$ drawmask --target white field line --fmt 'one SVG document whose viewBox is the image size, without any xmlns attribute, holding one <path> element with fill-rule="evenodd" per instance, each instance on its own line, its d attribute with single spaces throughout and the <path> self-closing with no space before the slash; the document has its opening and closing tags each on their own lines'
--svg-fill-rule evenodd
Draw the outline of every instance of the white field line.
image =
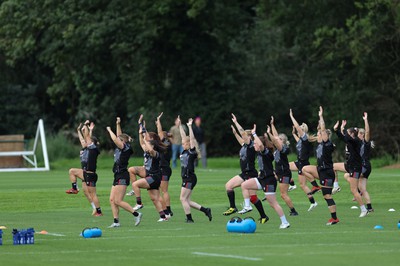
<svg viewBox="0 0 400 266">
<path fill-rule="evenodd" d="M 319 250 L 314 250 L 307 252 L 302 252 L 302 255 L 310 256 L 315 255 L 340 255 L 349 254 L 356 255 L 369 254 L 375 253 L 380 255 L 385 254 L 398 254 L 398 249 L 377 250 L 374 252 L 362 250 L 355 250 L 339 251 L 324 250 L 318 251 Z M 41 255 L 64 254 L 84 254 L 88 252 L 85 250 L 55 250 L 53 251 L 24 251 L 24 254 L 33 255 Z M 188 250 L 187 246 L 180 248 L 158 248 L 157 250 L 161 252 L 171 252 L 175 251 L 179 252 Z M 96 253 L 110 253 L 114 254 L 120 252 L 120 249 L 98 249 L 94 250 L 91 250 L 91 252 Z M 279 253 L 279 256 L 283 256 L 288 257 L 293 256 L 297 256 L 297 254 L 293 252 L 287 252 L 285 253 Z M 1 255 L 17 255 L 22 254 L 17 250 L 13 252 L 2 252 Z M 266 257 L 271 256 L 278 256 L 276 252 L 274 253 L 263 253 L 262 255 Z M 141 251 L 146 252 L 150 252 L 154 251 L 154 248 L 149 248 L 147 249 L 141 249 Z M 232 248 L 218 247 L 208 247 L 214 250 L 219 249 L 230 249 Z M 248 248 L 259 248 L 261 245 L 255 245 L 253 246 L 245 246 Z M 126 252 L 137 252 L 137 249 L 127 249 Z M 26 245 L 34 249 L 35 245 Z M 298 246 L 296 245 L 291 245 L 292 249 Z M 353 245 L 359 246 L 359 243 L 358 243 Z M 172 256 L 176 259 L 176 254 Z M 206 254 L 214 254 L 212 253 L 203 253 Z M 192 254 L 196 254 L 195 250 Z M 196 253 L 202 253 L 201 251 Z M 222 253 L 217 255 L 223 255 Z"/>
<path fill-rule="evenodd" d="M 192 252 L 192 254 L 196 255 L 205 256 L 218 257 L 229 258 L 245 260 L 254 261 L 260 261 L 263 259 L 259 258 L 256 258 L 248 257 L 233 255 L 222 254 L 212 253 L 196 252 Z"/>
</svg>

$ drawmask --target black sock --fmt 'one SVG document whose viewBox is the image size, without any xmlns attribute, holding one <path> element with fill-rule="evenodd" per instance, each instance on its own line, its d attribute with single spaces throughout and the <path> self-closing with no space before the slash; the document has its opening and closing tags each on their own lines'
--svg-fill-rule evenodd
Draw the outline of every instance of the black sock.
<svg viewBox="0 0 400 266">
<path fill-rule="evenodd" d="M 337 217 L 336 212 L 332 213 L 331 212 L 331 216 L 333 219 L 337 219 Z"/>
<path fill-rule="evenodd" d="M 166 206 L 166 207 L 168 211 L 168 213 L 171 213 L 171 209 L 170 206 Z"/>
<path fill-rule="evenodd" d="M 72 183 L 72 189 L 77 190 L 77 182 L 73 182 L 75 183 Z"/>
<path fill-rule="evenodd" d="M 187 220 L 192 220 L 192 218 L 191 214 L 186 214 Z"/>
<path fill-rule="evenodd" d="M 311 204 L 314 204 L 315 203 L 315 199 L 312 197 L 310 197 L 309 200 Z"/>
<path fill-rule="evenodd" d="M 118 218 L 114 218 L 114 223 L 119 223 L 119 219 Z"/>
<path fill-rule="evenodd" d="M 165 214 L 165 215 L 169 215 L 170 214 L 168 210 L 169 209 L 164 209 L 166 210 L 163 210 Z"/>
<path fill-rule="evenodd" d="M 268 216 L 265 213 L 262 203 L 258 198 L 257 200 L 254 204 L 254 205 L 257 209 L 261 217 L 264 218 Z"/>
<path fill-rule="evenodd" d="M 296 212 L 296 211 L 294 207 L 292 208 L 290 208 L 290 212 L 293 212 L 291 213 Z"/>
<path fill-rule="evenodd" d="M 311 182 L 310 182 L 314 187 L 318 187 L 318 185 L 316 181 L 315 180 Z"/>
<path fill-rule="evenodd" d="M 164 211 L 160 211 L 159 213 L 160 217 L 161 218 L 165 219 L 166 217 Z"/>
<path fill-rule="evenodd" d="M 100 214 L 101 213 L 102 213 L 100 206 L 99 208 L 96 208 L 96 212 Z"/>
<path fill-rule="evenodd" d="M 235 194 L 233 190 L 229 190 L 231 191 L 227 191 L 228 199 L 229 197 L 230 207 L 232 208 L 236 208 L 235 201 Z"/>
<path fill-rule="evenodd" d="M 370 203 L 367 204 L 367 209 L 372 209 L 372 204 Z"/>
<path fill-rule="evenodd" d="M 142 204 L 141 197 L 136 197 L 136 201 L 138 205 L 141 205 Z"/>
<path fill-rule="evenodd" d="M 290 183 L 288 183 L 292 186 L 296 185 L 295 184 L 293 179 L 290 179 Z"/>
<path fill-rule="evenodd" d="M 135 211 L 131 214 L 134 214 L 132 215 L 136 217 L 139 216 L 139 213 Z"/>
</svg>

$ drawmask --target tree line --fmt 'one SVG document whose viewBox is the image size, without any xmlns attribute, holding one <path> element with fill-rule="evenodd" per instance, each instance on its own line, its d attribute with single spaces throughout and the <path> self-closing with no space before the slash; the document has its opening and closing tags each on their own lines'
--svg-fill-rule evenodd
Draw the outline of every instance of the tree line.
<svg viewBox="0 0 400 266">
<path fill-rule="evenodd" d="M 95 121 L 99 137 L 106 139 L 105 126 L 114 126 L 116 116 L 120 116 L 123 122 L 123 129 L 133 136 L 137 135 L 136 119 L 143 113 L 150 129 L 155 129 L 153 122 L 160 112 L 164 112 L 164 128 L 169 129 L 178 113 L 184 119 L 196 116 L 202 117 L 210 155 L 218 156 L 234 154 L 239 150 L 230 130 L 230 113 L 235 113 L 243 127 L 250 128 L 255 122 L 262 133 L 272 114 L 279 130 L 290 135 L 292 128 L 288 112 L 291 107 L 297 120 L 308 123 L 311 133 L 316 131 L 319 104 L 326 109 L 326 125 L 333 125 L 337 120 L 346 119 L 349 125 L 363 127 L 362 113 L 368 111 L 371 128 L 371 134 L 377 145 L 376 155 L 389 154 L 396 158 L 400 153 L 400 119 L 398 115 L 400 100 L 400 5 L 398 1 L 382 0 L 349 1 L 229 0 L 157 0 L 151 1 L 97 0 L 0 0 L 0 134 L 22 133 L 33 136 L 38 118 L 44 118 L 49 132 L 74 131 L 80 121 L 88 119 Z M 105 145 L 111 147 L 111 142 L 103 141 Z"/>
</svg>

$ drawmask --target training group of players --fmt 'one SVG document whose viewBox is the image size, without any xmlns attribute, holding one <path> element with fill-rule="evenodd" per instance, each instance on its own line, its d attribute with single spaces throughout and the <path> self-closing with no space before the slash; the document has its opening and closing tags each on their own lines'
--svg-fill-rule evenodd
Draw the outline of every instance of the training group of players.
<svg viewBox="0 0 400 266">
<path fill-rule="evenodd" d="M 331 216 L 326 225 L 333 225 L 339 223 L 336 211 L 336 205 L 332 195 L 340 191 L 337 179 L 337 171 L 344 172 L 344 177 L 348 182 L 355 201 L 360 205 L 360 217 L 364 217 L 373 210 L 367 188 L 367 181 L 372 168 L 368 158 L 373 144 L 370 140 L 369 126 L 367 112 L 363 114 L 364 128 L 345 128 L 346 120 L 339 121 L 332 127 L 339 139 L 346 143 L 346 161 L 341 163 L 333 163 L 332 154 L 335 148 L 331 140 L 332 131 L 326 128 L 323 116 L 323 110 L 320 106 L 318 113 L 319 118 L 317 130 L 317 135 L 309 135 L 307 123 L 298 124 L 291 109 L 290 116 L 293 123 L 293 136 L 296 141 L 297 158 L 296 162 L 288 162 L 289 143 L 287 135 L 278 132 L 272 116 L 266 133 L 258 137 L 255 124 L 252 130 L 244 130 L 232 113 L 232 131 L 241 148 L 239 153 L 241 173 L 231 178 L 225 185 L 230 207 L 222 214 L 226 216 L 236 213 L 242 214 L 252 211 L 251 202 L 260 214 L 259 222 L 263 224 L 270 220 L 263 208 L 262 201 L 267 201 L 281 219 L 280 230 L 291 227 L 276 197 L 276 191 L 278 186 L 281 197 L 290 210 L 290 217 L 298 215 L 288 192 L 296 188 L 292 178 L 292 171 L 297 171 L 299 184 L 310 202 L 309 212 L 318 206 L 313 197 L 314 193 L 321 191 L 326 202 Z M 144 153 L 144 165 L 128 167 L 129 159 L 133 152 L 130 143 L 133 138 L 122 132 L 120 118 L 116 119 L 116 133 L 107 126 L 107 131 L 115 145 L 113 170 L 114 178 L 110 194 L 110 203 L 114 220 L 109 228 L 120 227 L 119 207 L 132 214 L 135 226 L 139 225 L 143 215 L 139 210 L 143 207 L 140 189 L 146 189 L 160 217 L 158 222 L 168 221 L 173 215 L 170 204 L 170 197 L 168 191 L 168 183 L 172 173 L 170 165 L 171 153 L 170 133 L 163 131 L 161 123 L 162 112 L 156 119 L 157 132 L 148 132 L 142 114 L 138 121 L 140 145 Z M 77 178 L 82 180 L 82 188 L 86 197 L 92 206 L 94 216 L 103 216 L 96 192 L 96 184 L 98 177 L 96 173 L 96 165 L 99 152 L 97 138 L 93 136 L 94 122 L 87 121 L 76 128 L 82 148 L 80 156 L 82 168 L 70 168 L 69 175 L 73 187 L 65 192 L 76 195 L 79 191 L 77 184 Z M 199 153 L 192 127 L 193 119 L 187 121 L 188 137 L 178 115 L 177 120 L 182 141 L 183 151 L 180 156 L 182 184 L 180 196 L 180 200 L 188 223 L 193 223 L 191 208 L 201 211 L 211 222 L 212 218 L 211 209 L 203 206 L 191 200 L 193 190 L 197 183 L 195 164 Z M 243 209 L 238 211 L 235 202 L 235 191 L 236 187 L 241 187 L 244 203 Z M 132 183 L 132 192 L 127 194 L 136 196 L 136 205 L 132 206 L 124 200 L 127 188 Z M 310 165 L 309 158 L 314 152 L 312 142 L 317 142 L 315 151 L 318 165 Z M 261 201 L 257 195 L 257 190 L 263 190 L 265 196 Z M 255 163 L 257 158 L 259 171 L 256 170 Z M 312 184 L 311 190 L 307 185 L 307 181 Z"/>
</svg>

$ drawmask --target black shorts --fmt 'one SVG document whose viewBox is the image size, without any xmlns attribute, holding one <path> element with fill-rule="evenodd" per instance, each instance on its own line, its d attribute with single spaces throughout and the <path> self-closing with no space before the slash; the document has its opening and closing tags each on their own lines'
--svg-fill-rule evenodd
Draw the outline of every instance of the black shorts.
<svg viewBox="0 0 400 266">
<path fill-rule="evenodd" d="M 281 175 L 277 174 L 279 183 L 285 184 L 289 184 L 292 177 L 290 176 L 292 175 Z"/>
<path fill-rule="evenodd" d="M 361 174 L 362 172 L 362 177 L 368 179 L 369 176 L 372 170 L 372 168 L 370 164 L 366 164 L 362 166 L 362 169 Z"/>
<path fill-rule="evenodd" d="M 162 167 L 161 169 L 162 177 L 162 181 L 169 181 L 170 178 L 172 174 L 172 169 L 169 167 Z"/>
<path fill-rule="evenodd" d="M 266 193 L 272 193 L 276 192 L 277 182 L 277 181 L 275 178 L 275 176 L 267 176 L 269 177 L 264 177 L 262 178 L 258 177 L 257 179 L 261 186 L 263 191 Z"/>
<path fill-rule="evenodd" d="M 127 171 L 119 173 L 114 173 L 114 177 L 113 186 L 119 185 L 123 185 L 128 186 L 130 183 L 130 179 L 129 172 Z"/>
<path fill-rule="evenodd" d="M 194 177 L 184 178 L 182 178 L 182 187 L 185 188 L 192 190 L 193 190 L 197 183 L 197 178 L 195 175 Z"/>
<path fill-rule="evenodd" d="M 301 175 L 302 175 L 302 168 L 305 166 L 310 165 L 310 162 L 308 161 L 298 161 L 300 160 L 294 162 L 298 170 L 298 174 Z"/>
<path fill-rule="evenodd" d="M 98 179 L 98 175 L 95 173 L 89 173 L 85 171 L 83 171 L 84 182 L 85 182 L 87 186 L 92 187 L 96 187 L 96 184 Z"/>
<path fill-rule="evenodd" d="M 243 172 L 240 174 L 238 175 L 245 181 L 251 178 L 254 178 L 258 177 L 258 173 L 256 171 L 254 172 Z"/>
<path fill-rule="evenodd" d="M 360 168 L 349 167 L 345 162 L 345 169 L 352 179 L 353 178 L 359 179 L 359 178 L 361 174 L 362 169 Z"/>
<path fill-rule="evenodd" d="M 333 185 L 335 178 L 335 173 L 333 169 L 325 169 L 321 170 L 318 170 L 318 174 L 321 186 L 326 187 L 333 187 Z"/>
<path fill-rule="evenodd" d="M 149 175 L 145 178 L 150 187 L 146 190 L 158 190 L 160 186 L 161 182 L 161 176 L 157 175 Z"/>
</svg>

